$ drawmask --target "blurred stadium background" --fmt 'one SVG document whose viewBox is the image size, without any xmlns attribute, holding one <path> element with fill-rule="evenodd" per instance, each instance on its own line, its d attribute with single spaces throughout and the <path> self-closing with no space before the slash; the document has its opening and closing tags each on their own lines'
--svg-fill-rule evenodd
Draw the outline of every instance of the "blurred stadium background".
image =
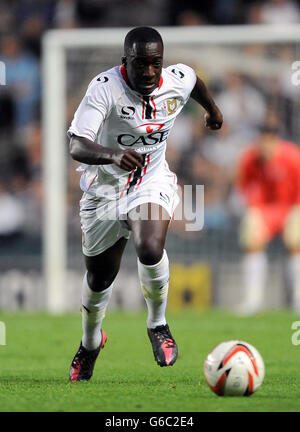
<svg viewBox="0 0 300 432">
<path fill-rule="evenodd" d="M 42 39 L 46 31 L 55 29 L 108 28 L 148 25 L 160 27 L 190 26 L 201 29 L 207 26 L 287 25 L 300 23 L 300 1 L 284 0 L 224 0 L 202 1 L 197 5 L 189 0 L 183 2 L 168 0 L 34 0 L 2 1 L 0 5 L 0 60 L 6 65 L 6 85 L 0 88 L 0 309 L 46 309 L 46 295 L 43 271 L 43 208 L 45 189 L 43 182 L 43 138 L 41 109 L 43 97 L 42 56 Z M 281 136 L 299 144 L 300 133 L 298 88 L 291 84 L 291 63 L 297 59 L 297 43 L 272 43 L 266 44 L 204 45 L 200 47 L 188 46 L 183 50 L 166 51 L 166 64 L 182 61 L 192 66 L 207 84 L 224 114 L 225 122 L 221 131 L 212 133 L 204 129 L 202 111 L 193 102 L 189 103 L 176 123 L 168 142 L 167 159 L 172 170 L 177 173 L 179 184 L 205 184 L 204 229 L 198 232 L 186 232 L 182 223 L 174 221 L 168 235 L 167 248 L 172 266 L 169 308 L 203 308 L 212 306 L 233 307 L 238 302 L 241 285 L 240 263 L 242 252 L 238 243 L 238 226 L 243 210 L 243 202 L 233 187 L 236 163 L 242 150 L 255 139 L 266 112 L 271 108 L 279 111 L 282 121 Z M 121 37 L 118 50 L 71 48 L 67 54 L 67 91 L 66 130 L 91 78 L 100 72 L 120 62 L 122 51 Z M 65 295 L 68 300 L 66 310 L 79 310 L 81 282 L 84 269 L 81 251 L 81 236 L 78 212 L 78 202 L 81 196 L 77 164 L 68 157 L 67 180 L 67 202 L 68 270 Z M 144 305 L 138 282 L 135 253 L 131 241 L 127 247 L 110 307 L 137 309 Z M 266 308 L 286 306 L 289 300 L 285 265 L 286 251 L 280 240 L 276 239 L 269 245 L 270 270 L 266 298 Z"/>
</svg>

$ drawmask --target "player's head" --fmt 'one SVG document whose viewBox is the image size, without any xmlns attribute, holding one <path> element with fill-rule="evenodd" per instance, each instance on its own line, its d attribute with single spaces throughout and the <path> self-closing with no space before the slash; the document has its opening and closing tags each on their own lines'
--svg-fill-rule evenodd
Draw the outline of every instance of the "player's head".
<svg viewBox="0 0 300 432">
<path fill-rule="evenodd" d="M 273 109 L 269 109 L 262 124 L 260 128 L 260 131 L 262 135 L 274 136 L 275 138 L 279 134 L 281 126 L 280 117 L 278 113 L 274 110 Z"/>
<path fill-rule="evenodd" d="M 269 109 L 262 124 L 260 128 L 260 135 L 257 141 L 257 148 L 259 152 L 263 158 L 268 159 L 272 157 L 280 140 L 279 136 L 280 130 L 280 118 L 277 112 L 271 109 Z"/>
<path fill-rule="evenodd" d="M 163 42 L 159 33 L 154 29 L 150 27 L 138 27 L 133 29 L 126 35 L 124 43 L 124 55 L 122 58 L 122 62 L 126 69 L 129 82 L 132 88 L 142 94 L 146 95 L 151 93 L 159 84 L 162 69 L 163 59 Z"/>
</svg>

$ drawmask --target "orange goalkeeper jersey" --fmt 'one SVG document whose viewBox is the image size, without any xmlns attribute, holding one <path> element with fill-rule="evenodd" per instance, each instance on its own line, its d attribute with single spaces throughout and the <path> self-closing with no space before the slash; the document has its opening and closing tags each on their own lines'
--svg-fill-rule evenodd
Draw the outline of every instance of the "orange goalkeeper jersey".
<svg viewBox="0 0 300 432">
<path fill-rule="evenodd" d="M 245 197 L 248 206 L 258 206 L 268 204 L 276 204 L 285 207 L 300 203 L 300 150 L 296 144 L 288 142 L 282 140 L 276 148 L 274 156 L 269 160 L 265 160 L 260 156 L 259 152 L 254 146 L 246 150 L 243 154 L 238 165 L 237 186 L 240 191 Z"/>
</svg>

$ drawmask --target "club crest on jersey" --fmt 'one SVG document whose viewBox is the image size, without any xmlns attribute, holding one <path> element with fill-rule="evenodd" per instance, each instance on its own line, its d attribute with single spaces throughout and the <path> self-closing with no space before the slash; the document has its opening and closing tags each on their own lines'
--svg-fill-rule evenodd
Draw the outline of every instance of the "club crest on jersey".
<svg viewBox="0 0 300 432">
<path fill-rule="evenodd" d="M 167 101 L 167 105 L 168 115 L 171 115 L 175 113 L 177 109 L 178 105 L 177 103 L 177 99 L 175 97 L 174 99 L 168 100 Z"/>
</svg>

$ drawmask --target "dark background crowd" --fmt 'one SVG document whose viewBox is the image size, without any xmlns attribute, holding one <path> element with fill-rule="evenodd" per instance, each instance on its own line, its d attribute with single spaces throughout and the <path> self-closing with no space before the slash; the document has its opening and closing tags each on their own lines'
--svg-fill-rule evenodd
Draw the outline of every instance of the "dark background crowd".
<svg viewBox="0 0 300 432">
<path fill-rule="evenodd" d="M 190 26 L 256 24 L 284 24 L 300 22 L 300 1 L 288 0 L 204 0 L 200 2 L 165 0 L 6 0 L 0 2 L 0 60 L 6 65 L 6 86 L 0 86 L 0 252 L 2 256 L 21 254 L 40 254 L 42 245 L 42 206 L 43 202 L 41 104 L 43 91 L 41 74 L 42 36 L 48 29 L 59 29 L 121 27 L 144 25 L 157 26 Z M 298 105 L 296 90 L 290 84 L 290 65 L 296 59 L 294 46 L 269 47 L 246 47 L 248 57 L 266 58 L 278 66 L 278 72 L 260 76 L 238 70 L 227 70 L 222 77 L 210 75 L 196 65 L 224 113 L 225 120 L 223 129 L 216 133 L 206 131 L 203 124 L 201 111 L 191 102 L 178 120 L 169 141 L 167 157 L 171 168 L 177 173 L 180 184 L 205 184 L 205 221 L 204 230 L 196 236 L 210 239 L 205 246 L 205 254 L 212 248 L 213 241 L 218 242 L 225 236 L 228 241 L 234 242 L 233 230 L 241 212 L 241 204 L 234 190 L 234 176 L 236 163 L 243 148 L 254 140 L 264 117 L 269 109 L 279 111 L 282 122 L 281 133 L 285 138 L 299 142 L 298 120 L 296 116 Z M 79 195 L 78 176 L 74 174 L 74 164 L 70 162 L 68 205 L 70 209 L 77 208 Z M 173 235 L 195 239 L 195 235 L 185 232 L 180 222 L 175 222 L 172 227 Z M 76 217 L 69 218 L 75 237 L 80 235 L 79 222 L 76 209 Z M 74 112 L 71 108 L 67 118 L 69 122 Z"/>
</svg>

